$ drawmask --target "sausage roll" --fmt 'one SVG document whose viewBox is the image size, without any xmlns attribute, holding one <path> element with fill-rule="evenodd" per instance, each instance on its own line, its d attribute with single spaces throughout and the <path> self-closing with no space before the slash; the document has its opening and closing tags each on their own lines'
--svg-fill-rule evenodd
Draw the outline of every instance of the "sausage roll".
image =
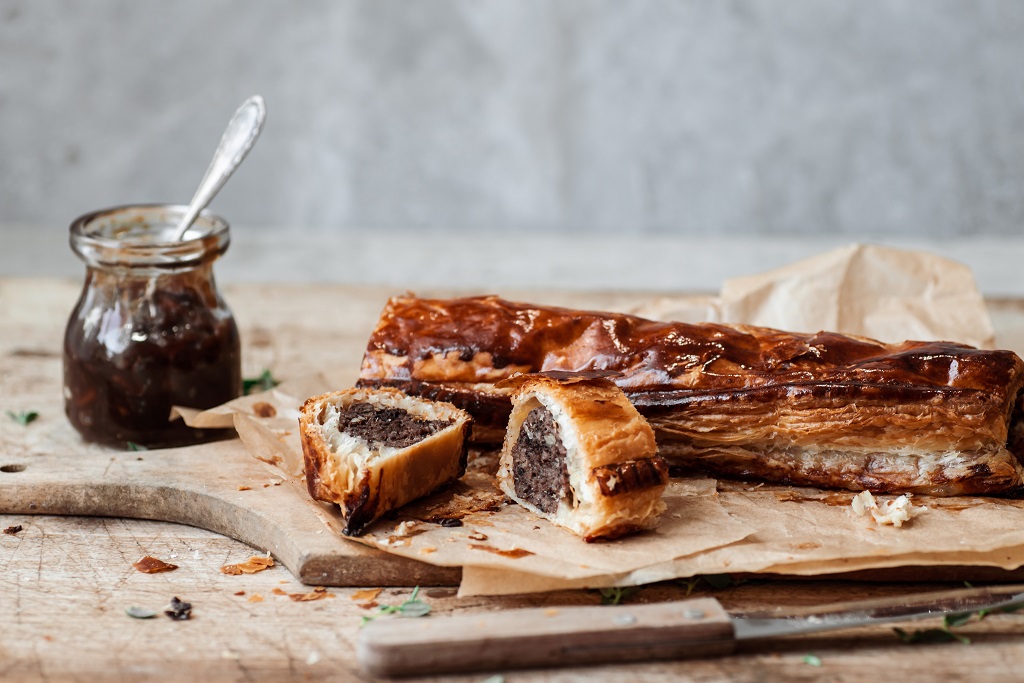
<svg viewBox="0 0 1024 683">
<path fill-rule="evenodd" d="M 654 526 L 665 505 L 661 498 L 668 479 L 668 467 L 657 454 L 653 430 L 611 380 L 590 375 L 574 376 L 553 372 L 549 375 L 523 375 L 506 382 L 513 387 L 511 414 L 501 454 L 497 477 L 500 488 L 517 503 L 591 541 L 601 538 L 613 538 Z"/>
<path fill-rule="evenodd" d="M 358 535 L 372 522 L 384 514 L 459 478 L 465 471 L 467 460 L 466 444 L 472 417 L 451 405 L 408 396 L 395 389 L 351 389 L 309 398 L 301 409 L 299 421 L 307 487 L 313 499 L 337 504 L 346 521 L 345 534 Z"/>
<path fill-rule="evenodd" d="M 985 350 L 948 342 L 907 342 L 891 344 L 833 333 L 799 334 L 741 325 L 656 322 L 628 315 L 571 310 L 507 302 L 494 296 L 429 301 L 406 295 L 388 303 L 370 339 L 360 372 L 360 386 L 397 386 L 411 393 L 450 401 L 474 415 L 476 440 L 497 440 L 511 408 L 509 390 L 495 384 L 519 372 L 600 370 L 621 373 L 615 381 L 655 430 L 659 451 L 672 465 L 722 475 L 784 483 L 880 492 L 911 492 L 938 495 L 1014 493 L 1024 486 L 1021 388 L 1024 383 L 1024 364 L 1013 351 Z"/>
</svg>

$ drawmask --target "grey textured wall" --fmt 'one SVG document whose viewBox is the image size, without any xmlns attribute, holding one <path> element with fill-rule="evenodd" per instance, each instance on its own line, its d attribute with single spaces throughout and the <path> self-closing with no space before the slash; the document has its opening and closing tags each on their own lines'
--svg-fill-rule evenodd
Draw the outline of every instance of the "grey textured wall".
<svg viewBox="0 0 1024 683">
<path fill-rule="evenodd" d="M 574 233 L 885 235 L 946 236 L 1016 233 L 1024 222 L 1024 7 L 1018 0 L 646 0 L 281 1 L 0 0 L 0 223 L 64 227 L 79 212 L 117 203 L 188 200 L 230 113 L 248 94 L 263 93 L 270 109 L 265 134 L 244 167 L 213 205 L 236 225 L 277 226 L 334 232 L 364 230 L 560 231 Z"/>
</svg>

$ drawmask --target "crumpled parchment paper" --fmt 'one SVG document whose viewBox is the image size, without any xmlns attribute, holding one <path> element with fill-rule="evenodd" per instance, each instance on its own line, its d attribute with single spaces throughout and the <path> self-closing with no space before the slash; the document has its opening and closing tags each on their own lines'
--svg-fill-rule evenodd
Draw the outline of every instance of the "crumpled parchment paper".
<svg viewBox="0 0 1024 683">
<path fill-rule="evenodd" d="M 632 311 L 641 317 L 688 322 L 733 322 L 808 333 L 824 330 L 868 337 L 890 343 L 908 340 L 961 342 L 982 348 L 993 348 L 994 329 L 970 268 L 935 254 L 855 243 L 769 272 L 727 280 L 717 298 L 661 297 Z"/>
</svg>

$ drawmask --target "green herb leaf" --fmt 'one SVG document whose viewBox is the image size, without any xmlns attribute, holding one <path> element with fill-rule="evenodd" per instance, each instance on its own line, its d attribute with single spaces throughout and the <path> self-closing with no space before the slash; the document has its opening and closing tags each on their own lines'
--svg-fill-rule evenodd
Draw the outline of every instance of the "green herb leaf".
<svg viewBox="0 0 1024 683">
<path fill-rule="evenodd" d="M 993 614 L 1011 614 L 1024 609 L 1024 604 L 1014 605 L 988 610 L 983 609 L 978 611 L 977 614 L 978 620 L 980 621 Z"/>
<path fill-rule="evenodd" d="M 12 411 L 6 411 L 9 417 L 23 426 L 26 426 L 37 419 L 39 417 L 39 413 L 35 411 L 23 411 L 16 413 Z"/>
<path fill-rule="evenodd" d="M 274 378 L 269 369 L 264 369 L 262 373 L 256 378 L 247 378 L 243 379 L 243 395 L 247 395 L 270 390 L 279 385 L 281 382 Z"/>
<path fill-rule="evenodd" d="M 129 441 L 126 445 L 128 451 L 144 451 L 149 450 L 145 446 Z"/>
<path fill-rule="evenodd" d="M 951 628 L 964 625 L 971 620 L 974 615 L 972 612 L 959 613 L 946 615 L 943 619 L 943 627 L 947 630 Z"/>
<path fill-rule="evenodd" d="M 426 616 L 432 611 L 432 607 L 426 602 L 418 601 L 409 601 L 399 606 L 398 612 L 400 616 L 413 618 Z"/>
<path fill-rule="evenodd" d="M 907 632 L 898 628 L 893 629 L 899 639 L 905 643 L 924 643 L 947 642 L 955 640 L 965 644 L 970 644 L 971 640 L 967 637 L 953 631 L 952 629 L 968 624 L 975 620 L 981 621 L 993 614 L 1012 613 L 1024 608 L 1024 604 L 992 609 L 983 609 L 972 612 L 955 613 L 944 616 L 942 629 L 926 629 Z"/>
<path fill-rule="evenodd" d="M 947 629 L 919 629 L 912 632 L 908 632 L 898 628 L 893 628 L 894 631 L 899 639 L 906 644 L 950 642 L 956 640 L 964 644 L 970 644 L 970 639 Z"/>
<path fill-rule="evenodd" d="M 484 679 L 481 683 L 505 683 L 505 679 L 503 675 L 497 674 Z"/>
<path fill-rule="evenodd" d="M 373 616 L 363 616 L 361 620 L 361 627 L 373 620 L 378 616 L 387 614 L 396 615 L 402 617 L 413 618 L 427 616 L 432 610 L 432 606 L 418 599 L 418 595 L 420 589 L 418 585 L 412 592 L 409 598 L 399 605 L 383 605 L 378 608 L 378 614 Z"/>
<path fill-rule="evenodd" d="M 811 666 L 818 667 L 822 667 L 822 660 L 817 656 L 811 653 L 808 653 L 802 657 L 802 662 Z"/>
<path fill-rule="evenodd" d="M 640 590 L 638 586 L 630 587 L 612 587 L 598 589 L 602 597 L 601 602 L 602 605 L 616 605 L 620 604 L 626 599 Z"/>
<path fill-rule="evenodd" d="M 679 583 L 686 588 L 685 597 L 689 597 L 701 582 L 702 579 L 700 575 L 692 577 L 680 581 Z"/>
</svg>

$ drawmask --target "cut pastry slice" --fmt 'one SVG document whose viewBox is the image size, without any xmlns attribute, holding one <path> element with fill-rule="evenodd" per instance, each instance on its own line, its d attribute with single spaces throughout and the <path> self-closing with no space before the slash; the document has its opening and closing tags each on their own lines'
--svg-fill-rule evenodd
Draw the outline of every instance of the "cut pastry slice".
<svg viewBox="0 0 1024 683">
<path fill-rule="evenodd" d="M 466 442 L 471 426 L 469 414 L 451 405 L 408 396 L 395 389 L 351 389 L 309 398 L 302 407 L 299 421 L 308 491 L 314 499 L 338 504 L 346 521 L 345 534 L 358 535 L 372 522 L 384 514 L 459 478 L 465 471 L 467 459 Z"/>
<path fill-rule="evenodd" d="M 592 541 L 601 538 L 612 538 L 655 526 L 665 505 L 661 498 L 669 477 L 665 462 L 657 456 L 654 432 L 613 381 L 593 373 L 550 373 L 518 376 L 502 383 L 513 390 L 513 405 L 497 475 L 500 488 L 516 502 L 539 515 Z"/>
</svg>

